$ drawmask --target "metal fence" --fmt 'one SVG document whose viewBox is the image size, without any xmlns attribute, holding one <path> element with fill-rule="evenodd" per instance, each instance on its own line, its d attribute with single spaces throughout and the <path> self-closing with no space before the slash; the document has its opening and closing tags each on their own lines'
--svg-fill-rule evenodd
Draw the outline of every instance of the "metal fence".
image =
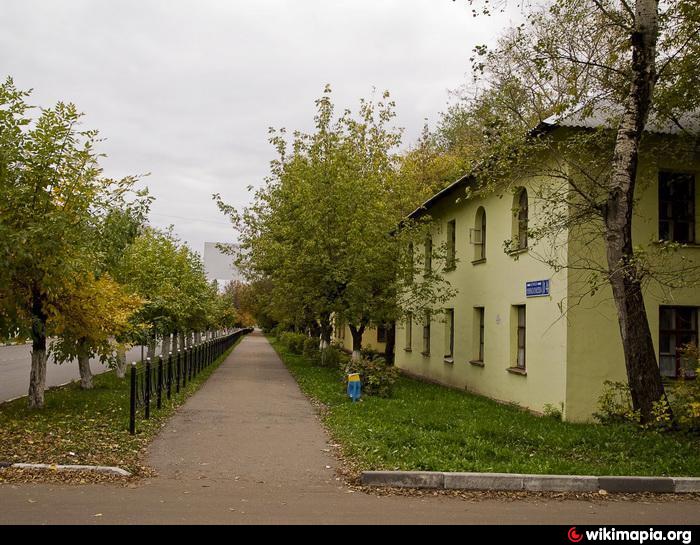
<svg viewBox="0 0 700 545">
<path fill-rule="evenodd" d="M 130 371 L 130 408 L 129 431 L 132 436 L 136 431 L 136 419 L 138 410 L 143 409 L 143 417 L 149 420 L 152 410 L 162 408 L 164 398 L 169 400 L 190 382 L 202 371 L 208 367 L 230 348 L 240 337 L 253 330 L 249 328 L 237 330 L 227 335 L 211 340 L 205 341 L 174 353 L 170 353 L 167 357 L 160 356 L 153 360 L 148 358 L 140 364 L 132 363 Z"/>
</svg>

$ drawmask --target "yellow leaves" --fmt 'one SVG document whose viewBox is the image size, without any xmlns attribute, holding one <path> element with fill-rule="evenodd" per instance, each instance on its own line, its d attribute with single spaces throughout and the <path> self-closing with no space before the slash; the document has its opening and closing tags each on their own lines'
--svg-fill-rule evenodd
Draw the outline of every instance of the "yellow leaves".
<svg viewBox="0 0 700 545">
<path fill-rule="evenodd" d="M 52 318 L 52 326 L 58 333 L 75 339 L 84 338 L 91 344 L 104 342 L 111 336 L 118 335 L 127 328 L 129 319 L 142 305 L 141 298 L 132 294 L 106 274 L 97 279 L 91 273 L 75 278 L 67 286 L 55 306 L 57 311 Z"/>
</svg>

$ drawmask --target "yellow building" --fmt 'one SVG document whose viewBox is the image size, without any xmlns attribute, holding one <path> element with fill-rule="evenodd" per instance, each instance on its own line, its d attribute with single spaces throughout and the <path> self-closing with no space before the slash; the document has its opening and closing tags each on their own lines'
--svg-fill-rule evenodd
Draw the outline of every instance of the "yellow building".
<svg viewBox="0 0 700 545">
<path fill-rule="evenodd" d="M 617 316 L 609 287 L 587 296 L 583 275 L 572 267 L 555 271 L 540 259 L 544 252 L 560 251 L 565 263 L 571 265 L 585 253 L 605 254 L 602 240 L 592 246 L 575 233 L 563 230 L 555 243 L 544 249 L 541 241 L 527 241 L 527 228 L 544 221 L 535 186 L 526 186 L 512 195 L 465 199 L 465 190 L 474 180 L 466 176 L 432 197 L 412 215 L 429 214 L 435 222 L 429 244 L 446 244 L 449 258 L 452 253 L 455 265 L 443 273 L 458 293 L 439 315 L 410 317 L 396 328 L 396 365 L 407 373 L 541 412 L 551 406 L 561 411 L 567 421 L 590 421 L 606 380 L 627 381 Z M 697 218 L 700 202 L 696 182 L 699 165 L 697 148 L 691 150 L 678 159 L 656 154 L 641 154 L 636 195 L 638 199 L 633 225 L 633 244 L 644 246 L 664 238 L 685 243 L 678 255 L 700 263 L 700 235 Z M 665 291 L 649 286 L 645 292 L 645 305 L 662 373 L 669 381 L 678 375 L 678 348 L 686 342 L 697 342 L 700 290 L 696 287 Z M 550 122 L 552 131 L 575 130 L 583 123 Z M 518 241 L 508 254 L 504 250 L 504 240 Z M 531 183 L 548 184 L 546 178 Z"/>
<path fill-rule="evenodd" d="M 379 352 L 384 353 L 386 347 L 387 337 L 387 328 L 382 326 L 378 327 L 368 326 L 363 333 L 362 338 L 362 348 L 370 349 Z M 333 340 L 340 345 L 342 349 L 348 352 L 352 352 L 352 335 L 348 325 L 339 320 L 334 323 Z"/>
</svg>

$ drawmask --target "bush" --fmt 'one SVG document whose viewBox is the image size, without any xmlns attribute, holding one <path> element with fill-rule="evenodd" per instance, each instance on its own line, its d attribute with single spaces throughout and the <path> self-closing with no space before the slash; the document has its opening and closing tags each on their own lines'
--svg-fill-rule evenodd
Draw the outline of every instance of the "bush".
<svg viewBox="0 0 700 545">
<path fill-rule="evenodd" d="M 655 403 L 652 410 L 652 421 L 642 427 L 664 430 L 680 427 L 689 430 L 700 430 L 700 381 L 695 378 L 700 372 L 698 347 L 690 346 L 684 350 L 683 358 L 687 363 L 678 379 L 666 385 L 667 399 L 660 400 Z M 627 423 L 640 424 L 640 412 L 634 410 L 628 385 L 626 383 L 606 381 L 604 390 L 599 400 L 598 410 L 593 417 L 603 424 L 616 423 Z M 674 420 L 670 419 L 672 413 Z"/>
<path fill-rule="evenodd" d="M 361 355 L 363 359 L 372 360 L 374 360 L 383 356 L 382 353 L 378 351 L 371 348 L 362 348 L 361 351 Z"/>
<path fill-rule="evenodd" d="M 615 382 L 605 380 L 603 392 L 598 401 L 598 412 L 594 413 L 594 418 L 603 424 L 620 423 L 639 423 L 639 413 L 633 410 L 631 395 L 629 389 L 628 384 L 623 382 Z"/>
<path fill-rule="evenodd" d="M 299 355 L 303 353 L 305 340 L 309 337 L 301 333 L 285 332 L 280 335 L 280 340 L 290 352 Z"/>
<path fill-rule="evenodd" d="M 684 364 L 682 370 L 682 375 L 669 389 L 670 404 L 677 422 L 679 426 L 692 430 L 700 430 L 700 376 L 700 349 L 694 345 L 689 345 L 683 349 L 682 356 Z"/>
<path fill-rule="evenodd" d="M 548 418 L 552 418 L 559 421 L 562 421 L 563 415 L 563 403 L 561 403 L 559 407 L 548 403 L 544 405 L 543 416 Z"/>
<path fill-rule="evenodd" d="M 319 338 L 307 337 L 304 342 L 303 347 L 303 355 L 306 357 L 314 360 L 318 358 L 319 352 Z"/>
<path fill-rule="evenodd" d="M 387 398 L 391 396 L 394 385 L 398 379 L 399 373 L 398 368 L 387 365 L 386 361 L 380 357 L 376 357 L 373 359 L 362 358 L 359 362 L 350 360 L 345 367 L 346 375 L 345 379 L 347 382 L 347 375 L 351 373 L 359 373 L 361 378 L 363 394 L 367 395 Z"/>
<path fill-rule="evenodd" d="M 335 368 L 340 368 L 341 358 L 340 352 L 335 346 L 330 346 L 318 352 L 317 360 L 316 363 L 322 367 Z"/>
</svg>

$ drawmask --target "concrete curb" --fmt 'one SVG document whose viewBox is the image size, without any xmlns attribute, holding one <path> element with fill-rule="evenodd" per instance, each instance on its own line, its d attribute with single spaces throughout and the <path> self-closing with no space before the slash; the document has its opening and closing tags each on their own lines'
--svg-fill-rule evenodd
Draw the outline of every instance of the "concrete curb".
<svg viewBox="0 0 700 545">
<path fill-rule="evenodd" d="M 366 471 L 361 474 L 362 485 L 377 487 L 420 488 L 455 490 L 527 491 L 540 492 L 597 492 L 601 490 L 614 492 L 700 493 L 700 478 L 692 477 L 649 477 L 627 476 L 595 476 L 488 473 L 415 472 L 405 471 Z"/>
<path fill-rule="evenodd" d="M 130 477 L 131 473 L 119 467 L 105 466 L 73 465 L 34 464 L 28 463 L 13 463 L 13 464 L 0 467 L 9 467 L 23 469 L 32 469 L 62 471 L 85 471 L 101 473 L 124 477 Z"/>
</svg>

